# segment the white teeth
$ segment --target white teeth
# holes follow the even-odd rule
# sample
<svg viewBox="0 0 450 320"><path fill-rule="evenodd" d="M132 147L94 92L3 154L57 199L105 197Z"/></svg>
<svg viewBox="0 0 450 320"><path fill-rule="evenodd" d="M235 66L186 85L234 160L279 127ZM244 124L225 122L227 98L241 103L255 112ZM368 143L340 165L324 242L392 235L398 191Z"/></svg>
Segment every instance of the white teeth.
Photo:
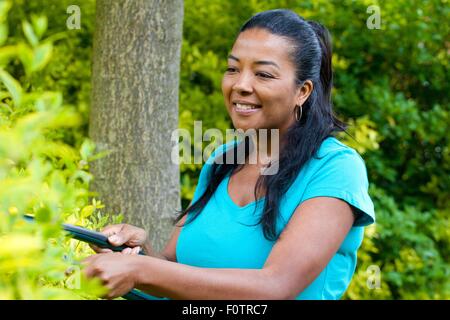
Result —
<svg viewBox="0 0 450 320"><path fill-rule="evenodd" d="M237 110L238 109L247 110L259 108L257 107L252 105L248 105L236 103Z"/></svg>

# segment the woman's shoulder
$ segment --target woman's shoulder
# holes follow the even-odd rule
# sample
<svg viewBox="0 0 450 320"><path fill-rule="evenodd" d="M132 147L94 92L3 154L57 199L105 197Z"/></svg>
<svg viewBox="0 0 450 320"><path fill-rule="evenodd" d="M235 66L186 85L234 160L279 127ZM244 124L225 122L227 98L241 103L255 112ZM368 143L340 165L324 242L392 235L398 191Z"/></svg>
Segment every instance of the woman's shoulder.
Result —
<svg viewBox="0 0 450 320"><path fill-rule="evenodd" d="M340 166L344 170L351 170L366 171L365 162L359 153L355 150L333 136L331 136L324 139L315 156L311 160L309 166L311 169L316 168L322 168L325 164L328 168L332 164Z"/></svg>
<svg viewBox="0 0 450 320"><path fill-rule="evenodd" d="M299 173L295 185L304 185L311 189L313 187L319 189L328 189L333 188L341 190L345 186L346 189L355 191L362 187L368 188L368 176L366 166L364 161L358 152L332 136L327 138L323 141L316 154L305 165Z"/></svg>
<svg viewBox="0 0 450 320"><path fill-rule="evenodd" d="M299 176L298 180L294 188L296 190L302 190L301 195L301 202L317 196L338 198L345 201L357 209L358 216L355 222L355 226L367 226L375 221L374 205L368 193L369 183L367 171L364 161L358 152L345 144L334 137L328 137L322 143L316 157L314 157Z"/></svg>
<svg viewBox="0 0 450 320"><path fill-rule="evenodd" d="M317 153L318 158L334 156L340 154L350 154L357 155L359 156L358 152L333 136L330 136L323 140L323 141Z"/></svg>

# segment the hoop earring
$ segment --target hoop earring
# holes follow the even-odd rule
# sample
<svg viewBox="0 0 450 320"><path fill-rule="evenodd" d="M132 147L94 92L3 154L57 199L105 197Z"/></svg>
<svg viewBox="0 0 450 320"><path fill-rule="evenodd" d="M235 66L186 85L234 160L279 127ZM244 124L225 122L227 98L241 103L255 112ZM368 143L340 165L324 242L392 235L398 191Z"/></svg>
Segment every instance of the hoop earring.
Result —
<svg viewBox="0 0 450 320"><path fill-rule="evenodd" d="M302 117L302 106L296 105L294 110L295 116L295 118L297 122L301 122L300 121Z"/></svg>

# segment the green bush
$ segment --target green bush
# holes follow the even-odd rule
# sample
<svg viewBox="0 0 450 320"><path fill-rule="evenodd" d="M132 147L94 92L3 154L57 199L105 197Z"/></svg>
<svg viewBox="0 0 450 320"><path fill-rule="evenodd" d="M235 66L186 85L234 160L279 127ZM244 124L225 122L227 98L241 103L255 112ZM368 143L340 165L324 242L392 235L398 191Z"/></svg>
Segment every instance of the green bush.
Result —
<svg viewBox="0 0 450 320"><path fill-rule="evenodd" d="M64 142L65 138L80 130L83 120L79 110L72 105L64 105L61 91L48 91L38 80L44 69L51 60L54 50L54 37L45 37L47 21L45 16L33 16L31 23L26 20L21 24L24 37L7 38L7 15L12 3L5 1L0 1L0 28L1 32L0 55L0 260L0 299L68 299L95 298L106 292L97 280L86 280L80 270L79 261L93 251L85 245L67 238L61 228L63 221L99 228L107 224L107 217L101 213L102 203L95 200L88 202L89 196L88 187L92 177L88 170L90 161L99 156L94 154L94 145L85 137L73 145ZM36 223L26 222L22 217L25 213L35 215ZM120 215L110 222L120 222ZM9 72L17 73L20 82Z"/></svg>

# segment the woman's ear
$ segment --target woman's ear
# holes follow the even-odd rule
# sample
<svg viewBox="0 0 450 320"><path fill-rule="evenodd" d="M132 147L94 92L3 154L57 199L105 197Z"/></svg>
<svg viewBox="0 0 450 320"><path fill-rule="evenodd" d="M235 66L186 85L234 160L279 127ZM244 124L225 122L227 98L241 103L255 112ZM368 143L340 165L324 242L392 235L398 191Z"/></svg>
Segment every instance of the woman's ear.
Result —
<svg viewBox="0 0 450 320"><path fill-rule="evenodd" d="M298 94L296 99L297 103L297 105L303 105L304 103L308 98L312 92L314 86L311 80L307 80L303 82L303 83L298 89Z"/></svg>

